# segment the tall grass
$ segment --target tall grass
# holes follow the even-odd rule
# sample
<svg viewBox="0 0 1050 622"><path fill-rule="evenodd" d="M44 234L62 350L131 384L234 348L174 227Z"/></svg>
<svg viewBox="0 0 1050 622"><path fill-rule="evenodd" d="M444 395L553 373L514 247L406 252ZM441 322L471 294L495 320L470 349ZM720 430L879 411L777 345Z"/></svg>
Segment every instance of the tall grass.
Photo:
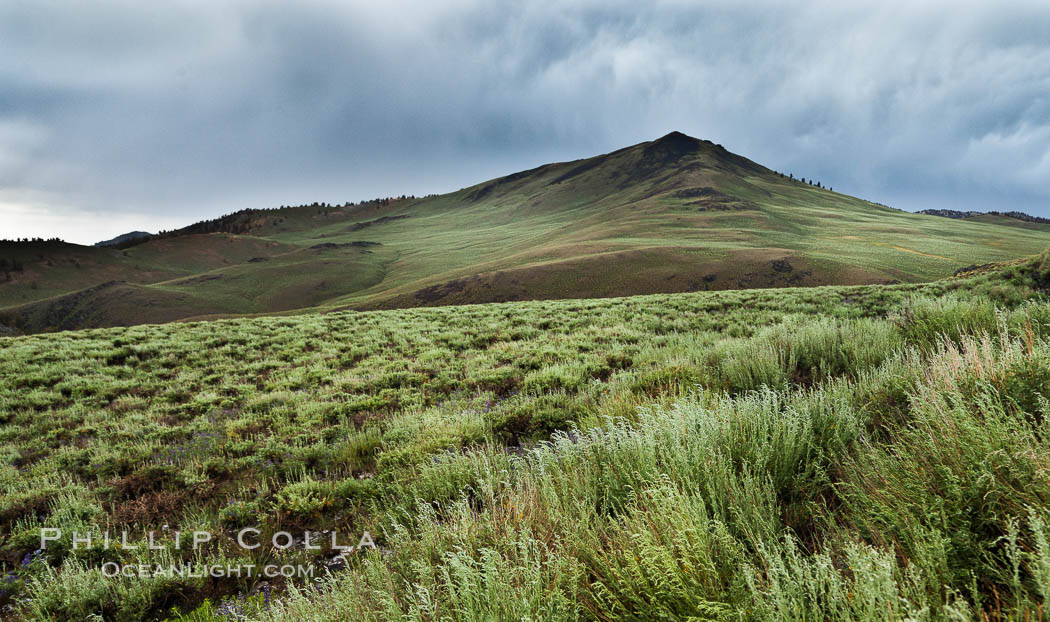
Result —
<svg viewBox="0 0 1050 622"><path fill-rule="evenodd" d="M754 390L762 386L785 388L792 384L808 386L833 377L855 374L878 365L902 345L901 333L886 321L873 319L837 320L826 318L813 319L800 316L788 316L782 323L762 329L751 338L724 342L711 350L708 361L713 371L713 382L734 391Z"/></svg>
<svg viewBox="0 0 1050 622"><path fill-rule="evenodd" d="M507 464L477 455L457 459L465 464L488 464L463 483L467 491L459 501L425 508L407 522L393 522L389 558L373 557L317 594L296 593L268 615L270 619L336 620L347 614L365 619L552 619L551 611L530 603L524 609L496 610L489 599L463 600L463 586L513 603L529 603L531 560L519 550L527 542L544 557L543 603L577 603L580 607L556 614L595 620L780 620L789 619L900 620L1043 619L1047 602L1047 516L1050 505L1050 448L1045 421L1050 353L1047 341L982 335L943 340L932 352L902 351L870 374L907 374L907 418L880 423L871 415L865 379L841 378L815 390L780 393L767 390L726 398L700 393L666 408L647 409L634 423L611 419L589 433L562 435ZM1018 407L1032 392L1040 404L1033 412ZM491 567L496 586L483 574Z"/></svg>
<svg viewBox="0 0 1050 622"><path fill-rule="evenodd" d="M314 582L280 581L263 587L258 581L105 579L97 574L102 561L157 563L156 554L143 548L98 554L57 545L22 567L7 561L8 599L27 619L138 619L229 620L231 615L270 620L532 620L1042 619L1049 593L1050 449L1046 419L1050 389L1050 305L1037 300L1001 308L984 293L934 284L909 297L899 288L719 294L249 320L100 331L2 340L0 552L13 561L36 549L40 529L203 529L219 535L198 557L208 563L280 560L324 565L327 556L300 548L243 553L230 545L237 528L371 531L381 549L350 556L348 567ZM185 553L164 551L174 561L190 561Z"/></svg>

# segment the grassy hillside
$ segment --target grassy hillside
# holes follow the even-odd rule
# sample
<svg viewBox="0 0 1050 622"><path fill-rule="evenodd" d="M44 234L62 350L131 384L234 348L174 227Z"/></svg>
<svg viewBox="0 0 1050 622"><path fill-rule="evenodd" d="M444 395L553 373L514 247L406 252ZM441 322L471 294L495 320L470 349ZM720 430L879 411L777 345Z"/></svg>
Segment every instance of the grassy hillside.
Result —
<svg viewBox="0 0 1050 622"><path fill-rule="evenodd" d="M1037 253L1050 242L1050 231L1005 217L954 219L901 212L791 179L707 142L676 134L590 159L542 166L441 196L387 200L338 207L318 206L239 212L124 249L0 244L0 257L17 255L25 270L0 272L0 324L16 325L28 332L68 328L121 325L214 315L339 308L369 309L516 300L603 297L620 295L808 285L919 282L945 277L963 267L1010 260ZM90 313L70 315L68 295L112 281L149 287L125 287L134 294L116 300L94 299Z"/></svg>
<svg viewBox="0 0 1050 622"><path fill-rule="evenodd" d="M1050 444L1046 427L1050 390L1050 256L927 284L752 290L268 317L93 330L0 339L0 557L6 577L0 597L17 619L332 620L531 620L1042 619L1050 597ZM314 565L314 578L103 576L104 564L175 563ZM276 531L341 533L341 543L370 531L378 547L336 558L330 546L240 549L235 534L250 526L266 537ZM129 547L73 549L69 532L130 531ZM171 532L213 532L215 536L197 552L174 546ZM61 528L68 535L38 552L40 527ZM157 530L160 550L148 550L147 531Z"/></svg>

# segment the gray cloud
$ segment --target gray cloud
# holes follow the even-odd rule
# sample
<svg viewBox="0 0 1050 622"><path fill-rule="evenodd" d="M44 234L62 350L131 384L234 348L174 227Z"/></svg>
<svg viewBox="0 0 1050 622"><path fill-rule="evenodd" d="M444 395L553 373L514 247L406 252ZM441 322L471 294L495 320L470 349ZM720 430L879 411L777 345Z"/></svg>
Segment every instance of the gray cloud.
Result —
<svg viewBox="0 0 1050 622"><path fill-rule="evenodd" d="M1020 209L1050 217L1050 8L1044 2L816 3L657 2L581 1L552 5L537 0L355 3L316 0L165 3L18 1L0 2L0 216L5 221L0 236L54 234L85 242L125 227L169 227L244 207L446 191L552 160L584 157L655 137L674 129L713 140L771 167L822 180L846 192L905 208Z"/></svg>

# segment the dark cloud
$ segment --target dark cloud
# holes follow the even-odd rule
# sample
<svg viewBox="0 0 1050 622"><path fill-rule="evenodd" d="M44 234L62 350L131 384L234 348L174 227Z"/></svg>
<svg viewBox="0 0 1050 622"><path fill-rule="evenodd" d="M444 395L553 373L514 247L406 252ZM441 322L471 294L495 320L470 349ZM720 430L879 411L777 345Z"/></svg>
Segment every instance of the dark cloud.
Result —
<svg viewBox="0 0 1050 622"><path fill-rule="evenodd" d="M57 234L86 242L131 228L168 227L239 208L318 200L343 201L388 194L441 192L553 160L583 157L649 139L675 129L713 140L774 168L821 180L842 190L904 208L1019 209L1050 216L1050 9L1045 2L982 3L964 2L775 3L578 1L553 5L535 0L365 3L261 1L176 3L15 1L0 3L0 213L6 221L0 236Z"/></svg>

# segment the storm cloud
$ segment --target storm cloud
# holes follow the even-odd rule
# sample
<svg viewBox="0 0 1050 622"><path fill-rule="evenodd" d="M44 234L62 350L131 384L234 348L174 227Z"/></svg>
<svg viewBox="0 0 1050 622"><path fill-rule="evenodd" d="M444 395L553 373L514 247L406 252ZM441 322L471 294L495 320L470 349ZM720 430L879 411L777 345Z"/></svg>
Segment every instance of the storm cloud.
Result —
<svg viewBox="0 0 1050 622"><path fill-rule="evenodd" d="M778 2L565 2L468 0L363 2L277 1L141 3L0 0L0 237L54 235L87 243L135 228L169 228L241 208L443 192L547 162L585 157L678 131L713 141L775 169L822 181L844 192L903 208L1018 209L1050 217L1050 6L1045 2L809 2L792 7Z"/></svg>

